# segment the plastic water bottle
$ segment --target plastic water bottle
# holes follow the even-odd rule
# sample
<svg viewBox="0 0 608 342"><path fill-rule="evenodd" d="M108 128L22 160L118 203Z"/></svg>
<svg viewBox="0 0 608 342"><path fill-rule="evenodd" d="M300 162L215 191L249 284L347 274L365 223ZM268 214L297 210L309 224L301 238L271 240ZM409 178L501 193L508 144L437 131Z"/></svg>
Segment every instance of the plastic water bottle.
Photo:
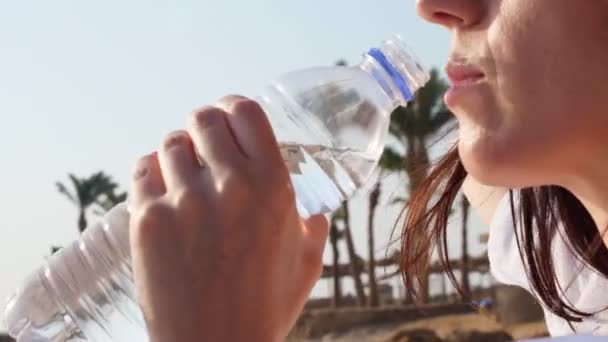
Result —
<svg viewBox="0 0 608 342"><path fill-rule="evenodd" d="M370 49L359 64L353 67L339 66L314 68L288 73L267 87L257 99L269 117L290 173L297 199L297 207L303 218L318 213L327 213L337 208L369 179L382 153L392 111L413 99L414 92L428 81L428 75L409 52L399 38L383 41L380 47ZM130 261L128 234L129 213L126 204L121 204L111 210L102 221L88 228L79 240L52 256L47 263L29 276L24 283L8 301L4 315L9 334L19 341L148 341L144 319L137 302Z"/></svg>

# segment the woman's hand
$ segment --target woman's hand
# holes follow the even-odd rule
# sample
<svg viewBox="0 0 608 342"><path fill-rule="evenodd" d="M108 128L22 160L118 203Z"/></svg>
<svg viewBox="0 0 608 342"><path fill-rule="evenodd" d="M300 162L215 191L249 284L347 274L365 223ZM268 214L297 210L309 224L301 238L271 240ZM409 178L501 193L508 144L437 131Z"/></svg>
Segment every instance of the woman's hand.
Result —
<svg viewBox="0 0 608 342"><path fill-rule="evenodd" d="M322 254L328 231L325 217L317 216L303 222L297 213L293 189L271 128L264 112L254 101L234 96L223 99L216 107L205 107L192 114L187 131L174 132L165 139L158 153L144 157L138 162L134 176L132 191L131 245L135 278L138 294L152 341L278 341L286 336L299 314L322 269Z"/></svg>

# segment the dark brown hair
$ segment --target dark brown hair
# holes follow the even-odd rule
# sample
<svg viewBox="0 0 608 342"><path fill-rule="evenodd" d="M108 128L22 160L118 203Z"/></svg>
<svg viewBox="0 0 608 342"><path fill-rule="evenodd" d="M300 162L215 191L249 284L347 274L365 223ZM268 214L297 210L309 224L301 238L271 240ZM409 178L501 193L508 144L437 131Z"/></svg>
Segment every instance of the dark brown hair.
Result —
<svg viewBox="0 0 608 342"><path fill-rule="evenodd" d="M580 259L608 279L608 250L603 244L602 238L592 217L578 199L566 189L556 186L542 186L538 187L510 191L511 207L515 233L520 254L533 290L544 304L555 314L571 322L576 322L593 314L580 311L562 295L565 290L557 280L551 248L555 236L562 231L568 246ZM408 205L404 211L404 226L401 237L401 256L400 265L404 282L408 292L416 298L420 298L420 289L423 284L423 278L427 271L432 253L438 245L439 259L451 282L463 297L467 297L460 286L448 261L447 235L448 215L467 175L455 145L433 168L430 173L411 197ZM516 196L520 204L517 209L514 204Z"/></svg>

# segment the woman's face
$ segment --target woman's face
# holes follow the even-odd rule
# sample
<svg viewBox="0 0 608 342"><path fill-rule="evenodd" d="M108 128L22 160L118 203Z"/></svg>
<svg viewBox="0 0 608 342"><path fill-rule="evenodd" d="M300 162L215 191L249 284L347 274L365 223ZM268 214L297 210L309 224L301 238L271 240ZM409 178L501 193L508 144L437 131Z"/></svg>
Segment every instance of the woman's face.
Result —
<svg viewBox="0 0 608 342"><path fill-rule="evenodd" d="M460 128L459 152L466 168L475 178L489 185L518 187L559 183L590 166L598 155L608 156L608 0L418 0L418 9L421 16L450 30L452 37L451 59L446 70L453 86L446 96L446 103L458 119Z"/></svg>

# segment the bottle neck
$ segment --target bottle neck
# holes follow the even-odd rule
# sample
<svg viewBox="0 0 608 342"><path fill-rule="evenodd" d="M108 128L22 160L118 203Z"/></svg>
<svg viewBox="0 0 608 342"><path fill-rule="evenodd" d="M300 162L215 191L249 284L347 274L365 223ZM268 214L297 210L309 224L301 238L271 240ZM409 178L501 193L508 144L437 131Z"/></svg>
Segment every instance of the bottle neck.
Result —
<svg viewBox="0 0 608 342"><path fill-rule="evenodd" d="M365 58L359 66L362 70L369 74L374 81L381 87L384 92L390 99L395 108L399 106L406 106L411 92L408 87L407 92L402 91L391 76L375 59L370 56L366 56Z"/></svg>
<svg viewBox="0 0 608 342"><path fill-rule="evenodd" d="M372 76L390 98L398 105L406 106L408 102L412 101L414 97L414 93L428 81L429 77L428 73L417 61L413 55L401 40L398 37L394 39L385 41L379 48L372 48L366 53L362 62L359 67Z"/></svg>

